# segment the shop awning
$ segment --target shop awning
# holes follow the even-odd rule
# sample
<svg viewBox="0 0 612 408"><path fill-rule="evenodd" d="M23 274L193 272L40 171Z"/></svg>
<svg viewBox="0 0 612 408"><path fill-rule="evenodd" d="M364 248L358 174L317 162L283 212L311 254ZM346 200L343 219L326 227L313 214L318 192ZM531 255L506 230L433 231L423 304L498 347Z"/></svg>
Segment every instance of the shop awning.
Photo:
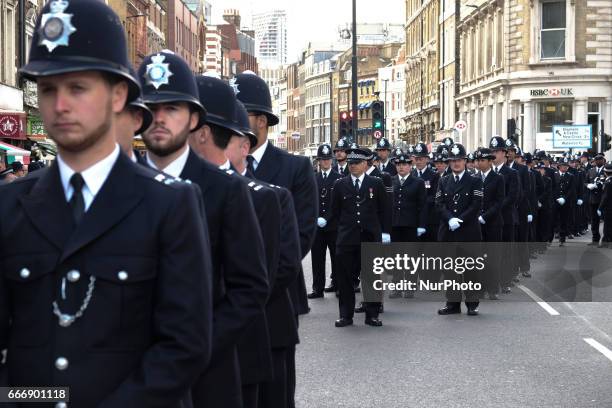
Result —
<svg viewBox="0 0 612 408"><path fill-rule="evenodd" d="M30 156L30 151L25 150L9 144L8 143L0 142L0 150L6 151L5 152L7 156Z"/></svg>

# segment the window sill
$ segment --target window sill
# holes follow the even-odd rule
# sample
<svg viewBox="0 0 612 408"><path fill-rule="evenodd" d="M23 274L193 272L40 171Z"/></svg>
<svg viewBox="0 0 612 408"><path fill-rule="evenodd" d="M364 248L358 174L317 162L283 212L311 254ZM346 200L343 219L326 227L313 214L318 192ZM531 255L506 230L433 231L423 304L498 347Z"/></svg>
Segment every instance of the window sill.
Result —
<svg viewBox="0 0 612 408"><path fill-rule="evenodd" d="M531 67L541 67L555 65L553 66L574 65L578 64L574 57L570 59L558 60L548 60L530 61L528 65Z"/></svg>

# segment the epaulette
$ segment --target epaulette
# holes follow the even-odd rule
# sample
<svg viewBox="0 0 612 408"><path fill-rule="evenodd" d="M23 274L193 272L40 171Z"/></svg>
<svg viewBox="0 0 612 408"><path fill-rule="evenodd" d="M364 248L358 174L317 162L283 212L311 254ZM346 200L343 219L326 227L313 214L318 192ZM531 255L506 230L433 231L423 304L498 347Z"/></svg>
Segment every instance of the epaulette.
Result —
<svg viewBox="0 0 612 408"><path fill-rule="evenodd" d="M182 180L181 178L175 177L170 176L162 173L160 173L155 176L155 180L161 183L166 185L170 185L176 183L180 183L191 184L191 180Z"/></svg>
<svg viewBox="0 0 612 408"><path fill-rule="evenodd" d="M249 186L252 190L257 191L261 190L264 187L260 184L256 183L253 181L252 181L248 183L248 188Z"/></svg>

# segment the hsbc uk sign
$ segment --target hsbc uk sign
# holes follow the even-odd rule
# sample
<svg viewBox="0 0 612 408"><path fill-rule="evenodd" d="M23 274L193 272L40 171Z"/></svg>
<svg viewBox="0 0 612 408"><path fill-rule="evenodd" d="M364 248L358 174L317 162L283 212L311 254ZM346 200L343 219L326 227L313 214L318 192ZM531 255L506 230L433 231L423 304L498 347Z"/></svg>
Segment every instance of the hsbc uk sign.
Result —
<svg viewBox="0 0 612 408"><path fill-rule="evenodd" d="M530 97L574 97L574 92L573 88L542 88L540 89L530 89Z"/></svg>

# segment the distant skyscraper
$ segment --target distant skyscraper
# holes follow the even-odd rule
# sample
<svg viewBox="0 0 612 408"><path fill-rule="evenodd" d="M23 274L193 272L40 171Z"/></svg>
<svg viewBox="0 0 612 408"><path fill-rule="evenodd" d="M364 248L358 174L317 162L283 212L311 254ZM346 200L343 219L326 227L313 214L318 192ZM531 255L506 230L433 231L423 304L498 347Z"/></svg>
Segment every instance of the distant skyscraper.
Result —
<svg viewBox="0 0 612 408"><path fill-rule="evenodd" d="M255 32L256 46L256 55L260 64L278 65L287 63L287 15L285 10L276 10L268 12L253 14L253 27Z"/></svg>

